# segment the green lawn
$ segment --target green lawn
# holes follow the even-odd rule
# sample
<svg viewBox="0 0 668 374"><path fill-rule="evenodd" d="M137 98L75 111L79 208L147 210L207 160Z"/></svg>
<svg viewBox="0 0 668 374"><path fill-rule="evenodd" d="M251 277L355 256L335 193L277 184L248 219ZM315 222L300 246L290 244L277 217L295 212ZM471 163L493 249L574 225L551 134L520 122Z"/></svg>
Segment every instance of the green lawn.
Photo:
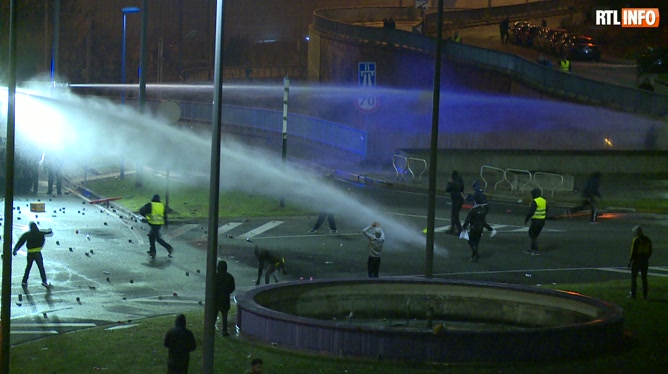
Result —
<svg viewBox="0 0 668 374"><path fill-rule="evenodd" d="M135 187L135 176L129 176L122 180L115 178L92 180L82 183L84 187L94 192L99 196L108 198L117 197L123 198L116 202L136 213L142 205L150 201L151 197L155 194L159 194L163 202L166 202L166 187L165 180L145 175L143 186ZM305 215L309 213L289 201L285 201L285 207L281 208L279 199L237 191L222 191L220 195L219 212L219 218L256 217L272 217ZM169 189L169 220L180 220L206 219L209 214L209 187L182 185L184 184L171 183Z"/></svg>
<svg viewBox="0 0 668 374"><path fill-rule="evenodd" d="M668 290L668 280L652 277L650 281L650 301L627 299L629 281L621 281L593 284L560 285L559 289L571 290L616 303L624 308L628 340L621 354L557 362L527 362L507 364L470 364L452 365L440 363L413 363L370 360L359 360L328 357L321 354L307 354L283 350L279 347L251 343L240 337L215 338L214 366L217 373L244 373L252 357L261 357L265 363L265 373L381 373L385 374L416 373L542 373L665 373L668 362L668 347L665 343L668 336L668 309L664 297ZM56 336L11 347L11 373L87 373L101 367L104 373L156 373L165 371L167 351L162 345L163 334L173 325L174 315L135 321L139 326L123 329L107 331L102 327ZM186 313L189 326L198 340L198 349L191 354L190 373L201 373L201 340L203 332L203 308Z"/></svg>

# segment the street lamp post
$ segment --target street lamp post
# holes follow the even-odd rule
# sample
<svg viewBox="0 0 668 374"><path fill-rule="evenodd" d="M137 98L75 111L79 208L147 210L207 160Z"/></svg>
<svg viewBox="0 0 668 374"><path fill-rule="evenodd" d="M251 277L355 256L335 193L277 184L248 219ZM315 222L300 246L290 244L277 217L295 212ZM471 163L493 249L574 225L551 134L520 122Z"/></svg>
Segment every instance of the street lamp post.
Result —
<svg viewBox="0 0 668 374"><path fill-rule="evenodd" d="M121 76L121 83L124 85L126 82L126 33L127 15L141 12L141 9L138 7L125 7L120 10L122 10L123 18L122 41L122 53ZM122 181L124 178L125 165L124 162L124 156L121 156L120 175L119 177ZM121 102L124 106L125 100L125 87L122 87Z"/></svg>
<svg viewBox="0 0 668 374"><path fill-rule="evenodd" d="M141 12L141 9L138 7L122 7L123 19L122 47L122 54L121 77L121 83L124 84L126 83L126 33L127 15ZM122 99L121 101L124 105L125 97L125 88L123 88L122 93Z"/></svg>

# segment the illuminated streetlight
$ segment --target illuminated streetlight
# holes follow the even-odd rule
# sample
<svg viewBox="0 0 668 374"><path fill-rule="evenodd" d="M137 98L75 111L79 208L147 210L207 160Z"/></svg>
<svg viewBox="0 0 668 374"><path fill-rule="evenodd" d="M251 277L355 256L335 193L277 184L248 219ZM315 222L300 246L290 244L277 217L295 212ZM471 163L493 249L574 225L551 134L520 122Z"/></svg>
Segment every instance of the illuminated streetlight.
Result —
<svg viewBox="0 0 668 374"><path fill-rule="evenodd" d="M126 34L127 14L133 14L141 12L141 9L138 7L122 7L123 19L122 47L122 60L121 83L124 84L126 83ZM123 87L122 94L122 98L121 102L124 103L125 99L125 90Z"/></svg>

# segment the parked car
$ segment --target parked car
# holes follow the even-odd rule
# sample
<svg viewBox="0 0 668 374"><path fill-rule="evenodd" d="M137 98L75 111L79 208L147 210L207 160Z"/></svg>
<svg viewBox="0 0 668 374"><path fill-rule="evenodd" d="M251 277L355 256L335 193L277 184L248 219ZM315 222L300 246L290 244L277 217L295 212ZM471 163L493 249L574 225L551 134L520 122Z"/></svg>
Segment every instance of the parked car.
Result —
<svg viewBox="0 0 668 374"><path fill-rule="evenodd" d="M520 42L519 44L527 46L533 46L536 37L544 27L531 25L524 29L520 36Z"/></svg>
<svg viewBox="0 0 668 374"><path fill-rule="evenodd" d="M600 61L601 51L599 45L595 43L591 37L582 35L574 36L576 35L572 35L564 40L564 54L573 60L589 60Z"/></svg>
<svg viewBox="0 0 668 374"><path fill-rule="evenodd" d="M541 29L534 39L534 47L542 51L552 53L552 47L553 39L555 35L562 34L568 32L564 29L551 29L546 27L546 28Z"/></svg>
<svg viewBox="0 0 668 374"><path fill-rule="evenodd" d="M661 47L659 48L648 48L648 50L637 59L637 71L638 75L646 73L668 73L668 47Z"/></svg>
<svg viewBox="0 0 668 374"><path fill-rule="evenodd" d="M527 32L529 28L536 26L527 21L517 21L510 27L508 35L508 41L513 44L522 45L522 38L523 34Z"/></svg>

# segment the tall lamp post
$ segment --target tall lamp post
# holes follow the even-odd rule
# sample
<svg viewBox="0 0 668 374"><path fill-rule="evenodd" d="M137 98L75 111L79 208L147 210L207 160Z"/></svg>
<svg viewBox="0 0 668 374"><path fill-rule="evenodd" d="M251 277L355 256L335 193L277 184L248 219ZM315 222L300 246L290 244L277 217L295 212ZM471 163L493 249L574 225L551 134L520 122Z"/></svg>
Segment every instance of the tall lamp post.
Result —
<svg viewBox="0 0 668 374"><path fill-rule="evenodd" d="M122 53L121 76L121 83L124 85L126 82L126 33L127 15L141 12L141 9L138 7L125 7L120 10L122 10L123 18L122 41ZM125 165L124 162L124 156L121 156L120 175L119 177L122 181L124 178ZM121 104L125 104L125 87L122 88Z"/></svg>
<svg viewBox="0 0 668 374"><path fill-rule="evenodd" d="M122 46L122 54L121 77L121 83L124 84L126 83L126 33L127 15L141 12L141 9L138 7L122 7L123 19ZM122 93L122 102L124 105L125 97L125 88L123 88Z"/></svg>

